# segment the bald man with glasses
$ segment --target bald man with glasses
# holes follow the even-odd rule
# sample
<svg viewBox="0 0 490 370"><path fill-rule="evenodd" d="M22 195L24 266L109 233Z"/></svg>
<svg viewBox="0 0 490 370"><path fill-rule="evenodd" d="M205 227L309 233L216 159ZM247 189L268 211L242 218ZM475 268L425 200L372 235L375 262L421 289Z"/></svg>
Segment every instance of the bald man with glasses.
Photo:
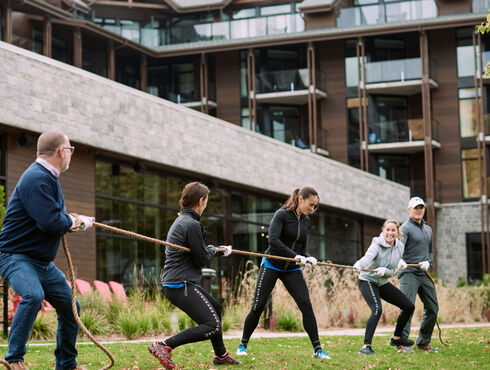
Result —
<svg viewBox="0 0 490 370"><path fill-rule="evenodd" d="M48 131L40 135L37 144L37 158L22 175L14 190L9 203L0 236L0 275L22 299L14 316L8 340L8 351L5 357L13 369L27 369L24 363L24 356L26 352L26 344L44 298L56 309L58 317L57 344L54 352L56 360L56 369L86 369L76 362L77 353L76 344L78 326L73 315L71 303L71 289L67 283L65 276L53 263L59 247L61 237L70 231L85 230L93 226L94 218L85 216L67 213L58 177L69 168L70 160L75 148L71 145L67 136L60 132ZM77 300L77 307L80 312L80 305Z"/></svg>

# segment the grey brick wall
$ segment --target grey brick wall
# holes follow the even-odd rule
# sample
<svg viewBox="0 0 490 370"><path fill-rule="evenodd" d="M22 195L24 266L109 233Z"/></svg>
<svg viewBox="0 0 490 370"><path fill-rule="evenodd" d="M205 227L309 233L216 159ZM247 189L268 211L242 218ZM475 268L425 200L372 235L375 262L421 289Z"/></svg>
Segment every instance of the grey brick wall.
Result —
<svg viewBox="0 0 490 370"><path fill-rule="evenodd" d="M441 208L437 211L437 240L438 276L443 279L453 282L457 281L459 276L466 279L467 275L466 238L466 233L481 231L480 209L478 201L477 202L461 203L443 204Z"/></svg>
<svg viewBox="0 0 490 370"><path fill-rule="evenodd" d="M322 204L380 218L405 219L409 193L408 188L360 171L353 168L261 135L114 82L79 69L5 43L0 42L0 123L37 132L53 129L63 130L73 141L155 162L228 180L232 182L288 195L296 186L313 185L319 191Z"/></svg>

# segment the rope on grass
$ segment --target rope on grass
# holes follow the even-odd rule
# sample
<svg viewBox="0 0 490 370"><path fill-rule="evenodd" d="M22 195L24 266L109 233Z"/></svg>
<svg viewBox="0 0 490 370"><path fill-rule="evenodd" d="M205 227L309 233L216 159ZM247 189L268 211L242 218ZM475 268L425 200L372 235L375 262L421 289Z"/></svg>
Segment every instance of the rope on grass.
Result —
<svg viewBox="0 0 490 370"><path fill-rule="evenodd" d="M110 364L102 368L101 370L106 370L111 368L114 364L114 359L112 355L103 345L99 343L82 322L78 314L76 303L76 292L75 273L67 243L66 236L62 236L62 241L63 247L68 265L69 278L72 286L72 293L71 297L72 309L75 319L79 326L82 330L90 339L94 344L98 347L108 356L110 360Z"/></svg>

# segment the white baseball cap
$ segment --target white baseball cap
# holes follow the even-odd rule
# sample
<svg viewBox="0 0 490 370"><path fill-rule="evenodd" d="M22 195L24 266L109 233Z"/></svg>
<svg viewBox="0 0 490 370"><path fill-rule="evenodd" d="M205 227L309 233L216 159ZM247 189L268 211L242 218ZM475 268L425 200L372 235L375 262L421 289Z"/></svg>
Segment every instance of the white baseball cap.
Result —
<svg viewBox="0 0 490 370"><path fill-rule="evenodd" d="M423 205L425 208L425 202L419 197L412 197L409 202L408 204L408 208L414 208L419 205Z"/></svg>

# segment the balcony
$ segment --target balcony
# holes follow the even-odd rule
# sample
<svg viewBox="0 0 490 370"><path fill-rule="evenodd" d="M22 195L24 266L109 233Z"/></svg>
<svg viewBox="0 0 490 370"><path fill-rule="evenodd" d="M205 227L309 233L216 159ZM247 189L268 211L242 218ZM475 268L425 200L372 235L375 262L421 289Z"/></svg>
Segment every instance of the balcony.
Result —
<svg viewBox="0 0 490 370"><path fill-rule="evenodd" d="M413 95L421 92L422 82L422 67L420 58L410 58L408 59L402 59L386 61L372 62L366 63L366 89L368 93L375 94L381 94L407 96ZM435 64L430 60L429 67L429 83L431 88L438 88L435 73L436 71Z"/></svg>
<svg viewBox="0 0 490 370"><path fill-rule="evenodd" d="M368 149L370 153L386 153L409 154L419 153L424 151L424 131L422 119L412 119L408 120L381 122L369 124ZM437 120L432 120L432 146L437 149L441 147L439 140L438 124Z"/></svg>
<svg viewBox="0 0 490 370"><path fill-rule="evenodd" d="M182 85L184 86L179 86L175 89L163 92L160 97L178 104L180 104L189 108L198 109L198 111L201 107L200 87L195 85L195 89L186 85ZM208 106L216 108L217 107L216 100L216 91L214 83L208 83L209 96L208 99ZM159 96L157 92L153 92L150 87L148 92L154 95ZM204 97L202 102L204 106L206 103L206 97Z"/></svg>
<svg viewBox="0 0 490 370"><path fill-rule="evenodd" d="M365 25L375 25L383 23L389 23L407 21L412 21L421 19L437 17L438 12L435 0L415 0L411 1L405 1L393 3L377 4L341 9L337 22L337 27L349 27Z"/></svg>
<svg viewBox="0 0 490 370"><path fill-rule="evenodd" d="M320 155L327 157L329 157L329 153L327 149L327 130L322 128L317 127L317 143L316 147L313 145L312 151Z"/></svg>
<svg viewBox="0 0 490 370"><path fill-rule="evenodd" d="M265 36L279 34L286 34L304 31L305 27L304 21L300 14L284 14L244 19L239 19L227 21L221 21L201 23L189 19L176 24L162 28L134 26L132 23L130 27L123 25L109 25L103 24L102 26L110 31L151 48L156 48L167 45L206 41L240 39ZM94 23L99 23L103 20L96 19Z"/></svg>
<svg viewBox="0 0 490 370"><path fill-rule="evenodd" d="M473 13L477 13L488 14L488 10L490 7L490 0L473 0L472 9Z"/></svg>
<svg viewBox="0 0 490 370"><path fill-rule="evenodd" d="M308 88L308 69L304 68L302 69L297 69L260 73L256 74L256 98L257 102L264 103L287 104L302 105L308 102L309 89ZM324 73L320 71L315 71L316 81L316 98L319 99L327 97L325 90L326 82L326 77ZM310 88L313 90L313 86Z"/></svg>

